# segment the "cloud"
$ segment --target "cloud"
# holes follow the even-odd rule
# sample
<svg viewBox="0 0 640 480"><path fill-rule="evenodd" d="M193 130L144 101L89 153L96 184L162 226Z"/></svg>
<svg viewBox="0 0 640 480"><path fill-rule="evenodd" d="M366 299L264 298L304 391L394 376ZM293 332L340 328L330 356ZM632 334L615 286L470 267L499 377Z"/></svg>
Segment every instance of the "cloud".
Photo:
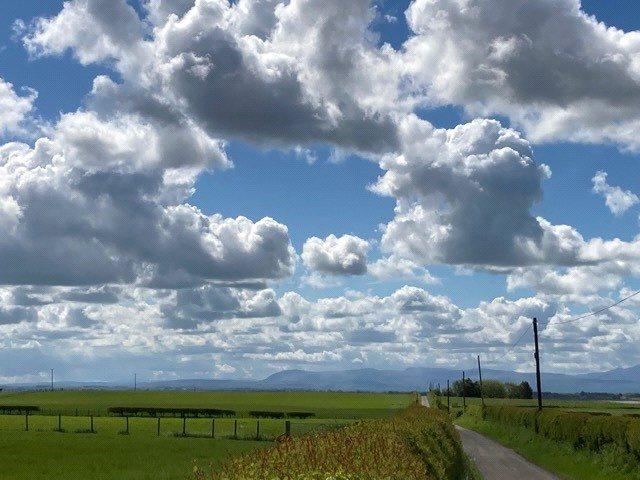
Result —
<svg viewBox="0 0 640 480"><path fill-rule="evenodd" d="M33 148L21 143L11 143L0 146L0 223L6 230L0 242L0 255L8 260L0 265L0 280L6 284L43 285L97 285L105 283L129 283L139 281L151 284L171 284L168 272L180 283L196 283L208 280L251 280L286 277L292 273L295 258L286 227L269 218L253 222L243 217L225 218L219 215L205 215L198 209L183 202L191 194L196 175L204 167L225 167L228 163L215 142L184 140L182 153L187 155L182 164L168 133L133 117L102 120L92 113L79 112L63 116L51 137L38 139Z"/></svg>
<svg viewBox="0 0 640 480"><path fill-rule="evenodd" d="M148 11L150 20L156 25L161 25L165 23L170 15L175 15L181 17L190 10L194 4L194 0L144 0L143 4L147 11Z"/></svg>
<svg viewBox="0 0 640 480"><path fill-rule="evenodd" d="M123 0L104 3L97 0L75 0L68 2L57 16L37 19L23 37L27 49L35 55L61 54L69 48L83 64L112 62L124 80L118 91L121 96L137 98L139 108L154 103L193 120L214 136L238 137L261 143L288 147L326 141L351 149L366 151L388 151L397 144L394 121L387 114L375 108L383 94L391 91L389 79L381 81L386 74L386 54L367 38L368 24L373 15L368 0L349 2L348 7L336 0L320 5L310 0L297 0L281 5L271 1L229 3L224 1L196 2L189 8L186 2L149 1L145 4L154 28L148 32L134 9Z"/></svg>
<svg viewBox="0 0 640 480"><path fill-rule="evenodd" d="M607 173L599 170L592 179L593 185L593 192L601 195L604 197L606 205L615 216L620 216L640 201L637 195L628 190L624 190L616 186L612 186L607 183Z"/></svg>
<svg viewBox="0 0 640 480"><path fill-rule="evenodd" d="M640 240L585 238L571 225L556 225L532 213L550 169L535 162L531 142L556 140L614 142L628 149L638 148L637 35L606 28L582 13L576 0L458 2L453 0L415 0L406 15L414 34L399 51L380 43L369 24L377 14L369 1L144 0L141 14L125 1L71 0L54 17L37 19L22 31L25 45L33 57L71 53L83 64L100 63L113 71L113 79L98 75L82 109L65 114L31 145L13 142L0 145L0 281L1 364L9 365L7 377L25 378L54 363L79 378L98 369L117 375L124 363L175 377L239 372L256 377L284 367L365 365L385 368L443 362L462 364L482 349L495 366L510 366L529 352L504 350L539 316L544 338L555 346L545 359L552 368L570 369L588 353L592 365L624 364L636 356L640 338L635 305L619 308L583 325L557 324L585 306L606 304L624 285L624 276L640 276ZM240 139L267 148L286 149L313 162L318 144L344 160L355 152L379 164L383 173L370 189L395 200L395 214L382 229L381 259L367 260L374 243L352 235L307 239L301 254L308 284L322 286L357 275L436 283L425 266L440 263L506 274L508 290L533 289L536 295L517 299L499 297L471 306L458 306L449 298L412 285L379 295L353 291L331 298L307 298L270 283L293 275L296 259L286 226L273 219L226 218L188 204L200 173L233 167L225 152L226 142ZM443 130L411 113L414 108L462 104L468 114L504 115L530 139L494 120L480 119ZM1 129L16 131L32 109L36 92L17 95L10 84L0 81ZM638 199L633 194L608 185L603 172L593 183L620 214Z"/></svg>
<svg viewBox="0 0 640 480"><path fill-rule="evenodd" d="M301 255L304 265L311 270L321 274L336 275L364 275L367 271L367 252L370 247L370 243L354 235L344 235L339 238L332 234L323 239L312 237L307 239L303 247L303 251Z"/></svg>
<svg viewBox="0 0 640 480"><path fill-rule="evenodd" d="M391 256L379 259L367 266L368 273L380 280L403 279L417 279L429 284L441 283L439 279L433 276L423 267L407 259L401 258L397 258L391 254Z"/></svg>
<svg viewBox="0 0 640 480"><path fill-rule="evenodd" d="M192 329L201 324L209 324L227 318L252 318L275 317L280 315L281 310L277 302L273 290L268 289L256 291L211 285L205 285L196 289L182 289L175 292L175 301L165 306L162 311L167 321L167 326L171 328L179 328Z"/></svg>
<svg viewBox="0 0 640 480"><path fill-rule="evenodd" d="M542 192L541 183L549 174L548 168L533 161L531 147L516 131L504 128L495 120L476 120L449 130L436 129L429 123L414 117L407 117L400 127L402 154L388 155L380 163L385 172L372 187L373 192L396 198L396 214L394 219L385 226L382 241L383 250L418 263L440 262L458 264L513 265L545 261L545 236L559 237L551 228L546 229L530 212L533 205L540 200Z"/></svg>
<svg viewBox="0 0 640 480"><path fill-rule="evenodd" d="M415 90L427 89L426 102L434 104L460 104L472 115L505 114L534 141L613 142L626 149L639 150L638 135L640 128L640 71L637 60L640 49L637 32L626 32L606 25L581 10L580 0L494 0L478 2L451 0L415 0L406 11L408 25L414 34L405 44L405 62Z"/></svg>
<svg viewBox="0 0 640 480"><path fill-rule="evenodd" d="M0 76L0 137L10 133L14 133L19 130L22 123L28 114L33 110L35 101L37 97L35 90L30 89L26 89L26 95L21 96L16 93L12 84L7 82Z"/></svg>
<svg viewBox="0 0 640 480"><path fill-rule="evenodd" d="M551 175L549 167L535 163L530 144L518 132L504 127L496 120L478 119L451 129L436 129L430 123L410 115L400 124L401 153L383 156L379 164L385 172L370 189L376 193L396 199L395 217L382 228L381 249L392 257L419 265L438 263L486 269L498 273L508 273L518 267L544 266L559 267L601 266L605 269L631 272L638 266L638 237L628 242L619 239L585 238L574 228L568 225L555 225L541 217L536 217L530 212L542 196L542 182Z"/></svg>
<svg viewBox="0 0 640 480"><path fill-rule="evenodd" d="M571 370L582 359L588 358L590 368L626 363L636 354L640 331L637 324L637 304L629 302L588 321L562 325L558 323L584 311L585 306L571 307L571 301L546 295L512 299L502 297L465 307L458 306L449 298L415 287L405 286L383 296L352 292L344 296L309 299L290 291L279 297L270 289L253 290L210 285L174 291L134 289L128 302L80 305L55 295L54 302L20 308L11 301L11 290L0 290L3 303L0 328L4 339L0 360L6 362L7 355L20 361L8 362L7 377L31 374L57 364L61 374L78 378L95 378L95 371L107 371L110 379L122 379L119 373L123 364L135 363L140 377L163 369L181 375L213 376L215 365L229 365L250 376L260 377L283 368L347 368L360 364L381 368L400 368L435 363L445 357L452 366L473 362L478 351L482 351L486 362L501 368L512 368L513 363L530 359L530 340L527 336L517 349L508 348L531 324L532 316L538 317L547 366L555 370ZM612 303L618 296L595 296L588 307L595 308Z"/></svg>
<svg viewBox="0 0 640 480"><path fill-rule="evenodd" d="M34 56L61 55L70 50L83 65L109 60L118 62L120 68L134 68L134 56L141 55L145 46L143 41L144 25L133 8L124 1L75 0L64 3L61 11L55 16L48 18L42 17L36 18L23 34L23 42L29 53Z"/></svg>

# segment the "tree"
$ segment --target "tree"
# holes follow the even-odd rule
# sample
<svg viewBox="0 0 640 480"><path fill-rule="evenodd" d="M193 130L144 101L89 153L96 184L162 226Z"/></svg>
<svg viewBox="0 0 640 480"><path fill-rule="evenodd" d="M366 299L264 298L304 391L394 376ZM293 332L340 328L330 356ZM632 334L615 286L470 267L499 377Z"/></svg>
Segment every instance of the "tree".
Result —
<svg viewBox="0 0 640 480"><path fill-rule="evenodd" d="M506 396L507 398L514 399L520 398L520 392L519 385L515 384L516 383L507 382L506 384L505 382Z"/></svg>
<svg viewBox="0 0 640 480"><path fill-rule="evenodd" d="M464 396L469 397L480 397L480 392L479 383L475 382L468 378L465 378L464 385ZM463 387L462 380L456 380L453 384L452 391L455 396L462 397L463 395Z"/></svg>
<svg viewBox="0 0 640 480"><path fill-rule="evenodd" d="M504 398L508 395L504 384L497 380L490 380L484 380L482 386L482 393L485 398Z"/></svg>
<svg viewBox="0 0 640 480"><path fill-rule="evenodd" d="M524 381L520 383L519 388L519 398L526 399L532 399L533 397L533 391L530 385L527 381Z"/></svg>

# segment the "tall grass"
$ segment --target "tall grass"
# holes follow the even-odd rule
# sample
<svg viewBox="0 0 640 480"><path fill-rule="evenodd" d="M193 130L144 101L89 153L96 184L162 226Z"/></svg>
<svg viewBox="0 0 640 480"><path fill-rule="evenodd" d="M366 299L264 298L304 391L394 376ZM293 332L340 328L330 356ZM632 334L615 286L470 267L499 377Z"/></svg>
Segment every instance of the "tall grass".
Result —
<svg viewBox="0 0 640 480"><path fill-rule="evenodd" d="M466 477L466 460L458 436L447 415L442 412L414 405L392 419L366 421L336 430L319 434L289 439L270 449L254 452L232 459L218 471L210 472L195 468L195 480L348 480L426 480L460 480Z"/></svg>

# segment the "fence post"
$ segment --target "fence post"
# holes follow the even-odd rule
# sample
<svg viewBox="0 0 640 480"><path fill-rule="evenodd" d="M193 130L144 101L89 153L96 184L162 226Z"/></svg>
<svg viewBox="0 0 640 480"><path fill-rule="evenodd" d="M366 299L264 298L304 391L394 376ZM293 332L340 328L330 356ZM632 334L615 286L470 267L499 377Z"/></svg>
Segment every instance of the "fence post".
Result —
<svg viewBox="0 0 640 480"><path fill-rule="evenodd" d="M257 420L256 431L256 440L260 440L260 422L261 421Z"/></svg>
<svg viewBox="0 0 640 480"><path fill-rule="evenodd" d="M129 417L127 416L125 417L126 423L126 433L128 436L129 432Z"/></svg>
<svg viewBox="0 0 640 480"><path fill-rule="evenodd" d="M62 432L61 423L61 414L58 414L58 431Z"/></svg>
<svg viewBox="0 0 640 480"><path fill-rule="evenodd" d="M235 419L234 422L234 439L238 439L237 432L237 419Z"/></svg>
<svg viewBox="0 0 640 480"><path fill-rule="evenodd" d="M159 415L157 418L157 435L159 438L160 434L161 425L160 423L161 421Z"/></svg>
<svg viewBox="0 0 640 480"><path fill-rule="evenodd" d="M91 415L90 418L90 429L91 433L94 433L94 422L93 415Z"/></svg>
<svg viewBox="0 0 640 480"><path fill-rule="evenodd" d="M291 434L291 424L290 420L286 420L285 423L285 434L288 436L292 435Z"/></svg>
<svg viewBox="0 0 640 480"><path fill-rule="evenodd" d="M25 431L29 431L29 425L28 416L28 412L26 412L25 415Z"/></svg>
<svg viewBox="0 0 640 480"><path fill-rule="evenodd" d="M183 416L183 422L182 435L185 436L186 436L186 418L187 417Z"/></svg>
<svg viewBox="0 0 640 480"><path fill-rule="evenodd" d="M212 418L211 431L211 437L212 439L215 438L215 418Z"/></svg>

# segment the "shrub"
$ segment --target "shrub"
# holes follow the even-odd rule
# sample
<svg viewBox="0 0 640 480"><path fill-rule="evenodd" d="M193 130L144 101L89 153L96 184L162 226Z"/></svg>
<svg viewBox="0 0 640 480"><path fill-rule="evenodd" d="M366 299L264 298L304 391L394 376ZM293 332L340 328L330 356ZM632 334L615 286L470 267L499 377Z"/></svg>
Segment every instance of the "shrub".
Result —
<svg viewBox="0 0 640 480"><path fill-rule="evenodd" d="M289 418L303 419L315 417L315 413L311 412L286 412L286 416Z"/></svg>
<svg viewBox="0 0 640 480"><path fill-rule="evenodd" d="M626 439L627 445L630 451L640 458L640 420L635 420L629 422L627 426L626 435Z"/></svg>
<svg viewBox="0 0 640 480"><path fill-rule="evenodd" d="M485 398L506 398L506 390L505 386L501 381L489 379L484 381L482 385L482 393Z"/></svg>
<svg viewBox="0 0 640 480"><path fill-rule="evenodd" d="M630 419L620 416L612 416L604 421L600 416L591 416L587 421L582 430L582 435L584 439L585 446L592 450L596 451L601 449L608 444L615 444L621 446L626 446L626 434Z"/></svg>
<svg viewBox="0 0 640 480"><path fill-rule="evenodd" d="M21 415L33 413L38 411L41 409L37 406L33 406L23 405L18 406L14 405L0 405L0 414L7 415Z"/></svg>
<svg viewBox="0 0 640 480"><path fill-rule="evenodd" d="M280 419L285 418L285 413L283 412L267 411L250 411L248 416L255 418L269 418Z"/></svg>
<svg viewBox="0 0 640 480"><path fill-rule="evenodd" d="M466 460L460 444L458 435L446 414L435 409L428 409L415 405L391 419L363 421L340 429L301 437L291 438L270 449L256 451L243 456L233 458L218 472L206 473L199 469L195 469L195 479L200 480L207 478L214 480L277 480L286 479L309 480L348 479L425 480L462 480L466 475Z"/></svg>
<svg viewBox="0 0 640 480"><path fill-rule="evenodd" d="M615 448L632 454L640 460L640 419L629 416L615 416L601 412L590 412L580 413L546 409L540 412L533 408L505 406L491 406L481 407L469 408L468 413L476 417L508 425L530 429L537 429L539 434L556 441L568 442L576 448L584 447L594 451Z"/></svg>
<svg viewBox="0 0 640 480"><path fill-rule="evenodd" d="M211 408L179 408L157 407L109 407L107 411L109 414L121 416L131 416L154 417L160 416L175 417L203 417L210 418L235 416L236 412L232 410L228 410Z"/></svg>

